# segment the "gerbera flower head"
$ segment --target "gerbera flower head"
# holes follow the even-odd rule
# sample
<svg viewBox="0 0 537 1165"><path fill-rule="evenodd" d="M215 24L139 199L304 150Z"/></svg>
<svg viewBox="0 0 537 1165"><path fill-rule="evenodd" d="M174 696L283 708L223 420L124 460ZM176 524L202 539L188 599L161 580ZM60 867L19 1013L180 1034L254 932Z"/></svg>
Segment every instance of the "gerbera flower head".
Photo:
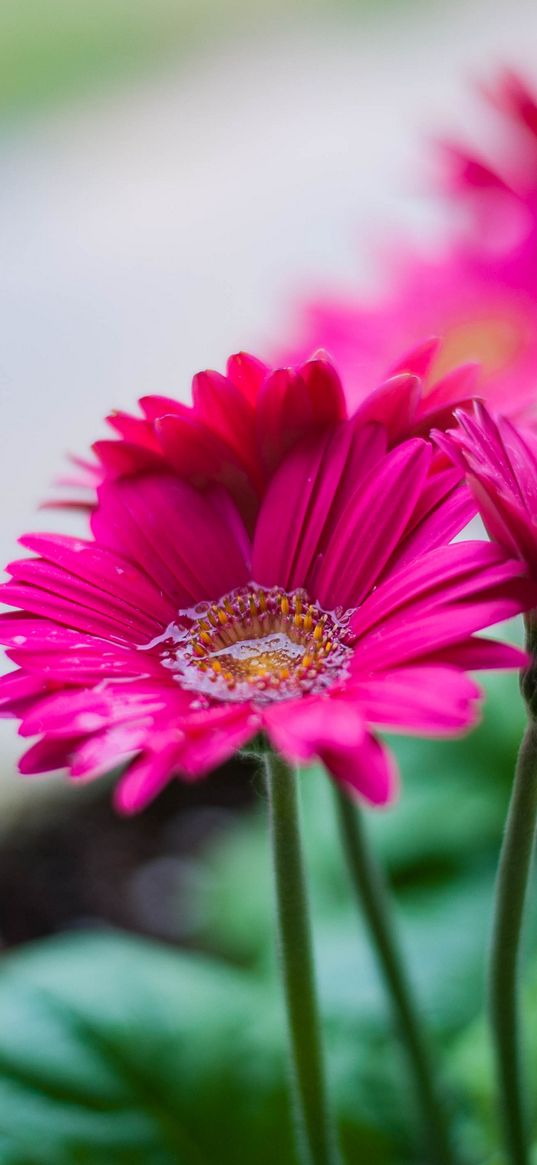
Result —
<svg viewBox="0 0 537 1165"><path fill-rule="evenodd" d="M465 227L430 252L394 247L384 260L387 292L376 298L323 295L298 307L298 334L288 350L291 360L321 344L336 361L345 381L350 405L357 405L401 355L427 335L440 337L443 344L428 367L425 382L425 401L433 383L466 361L480 364L476 390L496 410L519 419L537 416L536 400L537 366L537 102L526 86L512 74L504 74L490 96L504 118L506 134L502 134L498 117L497 163L454 144L442 148L448 171L446 186L452 209L470 211Z"/></svg>
<svg viewBox="0 0 537 1165"><path fill-rule="evenodd" d="M457 414L459 428L447 434L437 434L437 441L467 475L467 479L490 536L509 553L520 558L527 566L533 580L537 583L537 440L532 431L523 431L504 417L493 418L483 404L476 402L473 416L463 413Z"/></svg>
<svg viewBox="0 0 537 1165"><path fill-rule="evenodd" d="M476 508L459 474L428 440L415 436L390 448L389 428L365 409L353 418L328 416L295 438L291 446L274 422L277 461L245 523L235 483L192 473L188 442L181 437L187 461L173 468L159 449L152 460L100 481L88 539L35 533L20 540L33 555L10 565L11 580L2 588L4 601L19 610L1 617L2 637L18 670L3 678L2 700L7 713L20 718L22 736L39 737L20 762L23 773L34 773L67 766L75 779L89 780L122 761L126 767L117 789L117 804L126 812L144 806L174 774L192 780L211 770L260 732L293 763L319 758L334 777L370 802L384 803L394 795L396 767L374 732L377 727L439 735L459 732L474 722L479 691L466 669L519 665L523 656L511 646L475 637L477 630L520 611L527 602L526 568L499 547L480 542L450 543ZM224 418L227 384L214 402L215 415ZM238 455L248 455L233 432Z"/></svg>

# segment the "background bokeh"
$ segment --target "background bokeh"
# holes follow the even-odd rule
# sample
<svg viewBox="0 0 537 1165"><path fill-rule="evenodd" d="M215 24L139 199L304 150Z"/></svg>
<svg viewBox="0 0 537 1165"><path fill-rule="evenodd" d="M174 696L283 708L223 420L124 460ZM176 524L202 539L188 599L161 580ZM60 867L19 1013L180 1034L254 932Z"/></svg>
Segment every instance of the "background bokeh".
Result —
<svg viewBox="0 0 537 1165"><path fill-rule="evenodd" d="M295 304L304 292L372 286L375 253L393 238L441 233L444 211L430 194L430 141L441 133L486 132L485 116L470 89L505 62L532 70L537 8L530 0L479 2L247 0L3 0L0 10L0 391L2 424L0 551L7 562L22 529L50 527L65 519L36 509L69 450L85 453L111 407L131 408L136 397L155 391L187 399L191 375L200 367L221 367L229 351L247 347L268 358L293 336ZM0 968L0 1160L7 1165L142 1165L293 1162L282 1062L282 1019L275 979L264 796L260 779L248 765L230 766L195 789L172 788L138 820L117 821L109 805L109 780L87 789L71 789L58 777L24 780L14 774L20 746L14 725L4 722L0 737L0 936L6 948L18 948ZM396 742L404 773L404 796L397 810L370 823L401 908L406 951L446 1066L459 1137L470 1160L497 1163L489 1065L481 1012L483 951L490 912L493 873L522 716L514 678L491 682L488 724L466 742L447 745ZM308 858L313 882L316 943L338 1110L347 1145L367 1165L418 1165L412 1098L367 942L352 911L330 815L330 792L320 771L303 776ZM537 969L530 981L530 1004L537 999ZM530 1051L537 1074L537 1031Z"/></svg>

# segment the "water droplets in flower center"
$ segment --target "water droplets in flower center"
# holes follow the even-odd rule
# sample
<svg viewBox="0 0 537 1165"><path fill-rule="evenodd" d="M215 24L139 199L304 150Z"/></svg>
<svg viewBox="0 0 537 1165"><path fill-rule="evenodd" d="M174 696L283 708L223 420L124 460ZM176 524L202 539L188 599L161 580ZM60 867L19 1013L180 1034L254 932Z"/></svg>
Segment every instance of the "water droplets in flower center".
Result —
<svg viewBox="0 0 537 1165"><path fill-rule="evenodd" d="M213 603L203 602L192 608L179 611L177 618L149 648L158 649L163 666L174 673L181 687L213 700L266 703L290 698L327 689L347 676L353 640L348 621L350 612L324 610L301 589L287 592L279 588L264 588L252 584L234 591Z"/></svg>

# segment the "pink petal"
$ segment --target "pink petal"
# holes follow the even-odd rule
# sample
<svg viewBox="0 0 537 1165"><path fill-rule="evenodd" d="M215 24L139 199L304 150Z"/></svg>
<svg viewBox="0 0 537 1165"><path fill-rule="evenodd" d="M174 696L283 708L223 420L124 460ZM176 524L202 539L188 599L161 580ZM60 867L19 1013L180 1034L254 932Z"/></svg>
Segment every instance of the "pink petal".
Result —
<svg viewBox="0 0 537 1165"><path fill-rule="evenodd" d="M139 404L142 409L144 414L148 421L152 422L166 415L176 415L181 416L190 414L191 410L187 406L175 399L160 395L149 395L139 399Z"/></svg>
<svg viewBox="0 0 537 1165"><path fill-rule="evenodd" d="M131 651L114 644L94 640L94 645L64 652L47 649L37 651L30 648L14 649L9 652L9 658L29 672L38 675L51 684L72 684L79 685L99 684L108 679L121 678L137 678L152 677L156 679L162 679L162 666L159 660L146 651Z"/></svg>
<svg viewBox="0 0 537 1165"><path fill-rule="evenodd" d="M259 392L256 417L257 441L265 465L271 473L278 466L286 453L308 432L323 428L343 419L346 415L345 399L338 375L326 358L310 360L300 368L278 369L267 377Z"/></svg>
<svg viewBox="0 0 537 1165"><path fill-rule="evenodd" d="M388 729L428 735L450 735L471 726L479 716L476 702L481 696L480 688L467 676L453 667L431 665L404 668L361 679L353 679L346 690L352 693L368 722Z"/></svg>
<svg viewBox="0 0 537 1165"><path fill-rule="evenodd" d="M63 593L58 595L31 585L8 583L0 586L0 601L44 618L68 625L70 628L115 642L140 643L147 642L148 637L147 630L114 612L110 615L105 614L105 604L96 605L92 596L92 606L83 605L79 597L67 598Z"/></svg>
<svg viewBox="0 0 537 1165"><path fill-rule="evenodd" d="M230 704L211 708L203 712L192 714L180 722L185 735L177 759L177 768L180 775L189 778L205 775L228 759L260 730L261 722L258 712L248 704Z"/></svg>
<svg viewBox="0 0 537 1165"><path fill-rule="evenodd" d="M50 772L68 767L72 750L77 742L77 738L46 738L38 742L23 754L19 762L19 772L24 775L32 775Z"/></svg>
<svg viewBox="0 0 537 1165"><path fill-rule="evenodd" d="M216 433L221 440L232 450L239 464L243 466L251 480L261 489L262 483L259 461L256 451L255 420L254 408L240 390L229 380L216 372L209 371L196 374L193 381L194 414L207 428Z"/></svg>
<svg viewBox="0 0 537 1165"><path fill-rule="evenodd" d="M164 415L155 421L155 429L165 458L174 471L200 489L214 483L222 485L228 490L242 514L251 526L258 506L258 500L254 484L250 481L246 469L238 461L232 449L214 432L197 420L194 413L180 415Z"/></svg>
<svg viewBox="0 0 537 1165"><path fill-rule="evenodd" d="M74 780L86 783L110 772L131 759L143 749L150 737L147 724L138 720L114 723L78 741L72 747L68 763L69 773Z"/></svg>
<svg viewBox="0 0 537 1165"><path fill-rule="evenodd" d="M145 719L150 730L157 714L167 705L168 688L154 684L149 686L130 684L126 692L122 684L111 684L102 690L94 689L64 689L36 701L24 718L20 735L28 736L46 733L65 736L91 734L116 721L124 722L130 719ZM182 694L185 711L189 706L190 702L187 694Z"/></svg>
<svg viewBox="0 0 537 1165"><path fill-rule="evenodd" d="M130 766L122 777L115 789L114 800L116 808L122 813L127 815L140 811L157 796L173 776L177 758L177 743L173 742L159 753L146 754Z"/></svg>
<svg viewBox="0 0 537 1165"><path fill-rule="evenodd" d="M42 676L29 675L21 669L0 676L0 707L9 710L13 709L13 714L18 716L16 709L21 702L42 693L45 686Z"/></svg>
<svg viewBox="0 0 537 1165"><path fill-rule="evenodd" d="M239 352L228 359L226 370L228 378L241 392L244 397L251 405L255 405L262 385L270 371L269 367L261 361L245 352Z"/></svg>
<svg viewBox="0 0 537 1165"><path fill-rule="evenodd" d="M333 533L316 580L316 593L323 608L331 610L340 605L346 608L356 607L376 583L391 555L402 537L411 517L423 486L431 460L431 447L417 438L396 448L372 471L369 478L350 500Z"/></svg>
<svg viewBox="0 0 537 1165"><path fill-rule="evenodd" d="M162 474L126 479L104 484L99 490L99 506L92 518L92 528L97 540L133 562L152 577L178 607L186 607L203 599L216 599L248 581L251 572L228 520L189 484L169 475Z"/></svg>
<svg viewBox="0 0 537 1165"><path fill-rule="evenodd" d="M391 377L399 374L410 373L421 380L425 380L428 375L441 347L441 340L437 337L430 337L419 345L414 347L398 360L391 370Z"/></svg>
<svg viewBox="0 0 537 1165"><path fill-rule="evenodd" d="M96 615L112 619L119 633L124 632L133 642L144 643L154 638L169 620L156 620L146 616L141 608L132 607L118 597L101 589L90 581L74 576L63 569L41 559L31 559L27 558L11 563L7 568L13 576L14 585L26 584L38 593L45 593L65 601L67 606L76 605L94 611Z"/></svg>
<svg viewBox="0 0 537 1165"><path fill-rule="evenodd" d="M444 663L468 670L525 668L528 664L529 658L525 652L510 644L477 636L472 636L467 639L443 648L438 648L429 656L425 655L419 658L419 663L440 664Z"/></svg>
<svg viewBox="0 0 537 1165"><path fill-rule="evenodd" d="M511 581L524 578L525 573L522 565L506 555L501 548L482 541L466 541L436 548L419 558L403 569L398 569L371 594L352 618L352 629L358 637L400 612L406 614L408 610L424 613L465 600L479 601L491 591L500 593Z"/></svg>
<svg viewBox="0 0 537 1165"><path fill-rule="evenodd" d="M448 416L456 405L468 401L476 396L479 373L479 365L475 363L468 363L450 371L429 390L423 399L420 412L422 416L427 416L447 407Z"/></svg>
<svg viewBox="0 0 537 1165"><path fill-rule="evenodd" d="M107 416L107 423L129 444L134 444L150 450L159 455L160 451L153 427L146 419L134 416L122 411L117 410Z"/></svg>
<svg viewBox="0 0 537 1165"><path fill-rule="evenodd" d="M278 584L290 589L305 585L317 557L325 551L333 528L352 497L359 484L379 461L385 452L386 438L382 427L374 423L358 426L351 422L303 439L286 457L269 485L256 527L253 555L253 573L256 580L266 585ZM295 499L293 507L288 504L291 497ZM278 538L274 537L274 529L278 529Z"/></svg>
<svg viewBox="0 0 537 1165"><path fill-rule="evenodd" d="M153 451L145 446L123 440L117 441L104 439L95 442L92 447L93 451L100 462L108 477L117 477L145 471L157 471L163 467L162 458L158 451Z"/></svg>
<svg viewBox="0 0 537 1165"><path fill-rule="evenodd" d="M87 581L108 595L107 602L115 601L149 617L157 625L167 625L176 611L149 578L138 570L128 561L89 541L58 534L33 534L24 536L19 540L23 546L78 578Z"/></svg>
<svg viewBox="0 0 537 1165"><path fill-rule="evenodd" d="M324 749L341 747L354 748L364 739L364 723L357 704L324 696L311 696L269 705L263 709L263 723L273 745L289 760L295 762L305 762L321 755Z"/></svg>
<svg viewBox="0 0 537 1165"><path fill-rule="evenodd" d="M241 747L259 728L259 720L248 705L221 705L202 713L195 713L177 723L172 722L168 730L164 729L162 743L158 752L147 752L130 767L123 776L116 790L115 803L122 813L131 813L139 811L156 796L174 774L189 779L202 776L222 763ZM78 768L81 761L79 751Z"/></svg>
<svg viewBox="0 0 537 1165"><path fill-rule="evenodd" d="M321 758L332 777L350 793L373 805L384 805L395 800L398 789L398 769L392 754L371 733L366 733L360 745L353 749L335 749L331 751L324 751Z"/></svg>
<svg viewBox="0 0 537 1165"><path fill-rule="evenodd" d="M356 412L355 417L362 423L369 421L376 421L383 424L389 436L390 443L394 443L407 436L412 430L421 395L421 385L418 378L405 372L391 378L367 396Z"/></svg>
<svg viewBox="0 0 537 1165"><path fill-rule="evenodd" d="M439 504L431 508L429 512L400 543L391 558L387 569L391 573L431 550L449 543L469 523L476 513L476 504L469 490L463 485L459 484L446 495Z"/></svg>

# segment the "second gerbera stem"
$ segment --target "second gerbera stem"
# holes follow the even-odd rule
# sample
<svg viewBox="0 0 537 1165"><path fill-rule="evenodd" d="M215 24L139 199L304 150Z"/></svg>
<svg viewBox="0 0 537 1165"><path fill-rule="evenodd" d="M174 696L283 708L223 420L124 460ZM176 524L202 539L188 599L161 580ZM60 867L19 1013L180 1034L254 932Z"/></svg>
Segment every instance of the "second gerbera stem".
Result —
<svg viewBox="0 0 537 1165"><path fill-rule="evenodd" d="M300 836L298 799L295 772L277 755L269 751L264 756L269 797L280 956L288 1019L295 1104L301 1151L305 1165L338 1165L339 1160L334 1131L329 1117L324 1062L316 994L309 910Z"/></svg>
<svg viewBox="0 0 537 1165"><path fill-rule="evenodd" d="M537 723L530 720L520 749L498 871L490 971L490 1014L497 1065L497 1071L506 1137L512 1165L528 1165L527 1127L520 1066L519 1023L517 992L519 944L527 886L534 841L537 810Z"/></svg>
<svg viewBox="0 0 537 1165"><path fill-rule="evenodd" d="M431 1163L435 1165L451 1165L453 1160L448 1129L442 1106L437 1093L431 1057L399 950L383 875L370 849L360 810L343 791L336 788L335 792L337 812L344 849L353 886L371 934L380 969L390 996L401 1036L407 1053L424 1119Z"/></svg>
<svg viewBox="0 0 537 1165"><path fill-rule="evenodd" d="M537 636L535 612L526 618L528 652L532 655L532 663L522 677L521 685L528 712L528 722L519 752L498 868L490 962L489 1001L490 1017L496 1060L497 1075L506 1141L512 1165L528 1165L529 1159L527 1118L520 1060L520 1023L518 999L518 961L524 909L536 832L537 812Z"/></svg>

